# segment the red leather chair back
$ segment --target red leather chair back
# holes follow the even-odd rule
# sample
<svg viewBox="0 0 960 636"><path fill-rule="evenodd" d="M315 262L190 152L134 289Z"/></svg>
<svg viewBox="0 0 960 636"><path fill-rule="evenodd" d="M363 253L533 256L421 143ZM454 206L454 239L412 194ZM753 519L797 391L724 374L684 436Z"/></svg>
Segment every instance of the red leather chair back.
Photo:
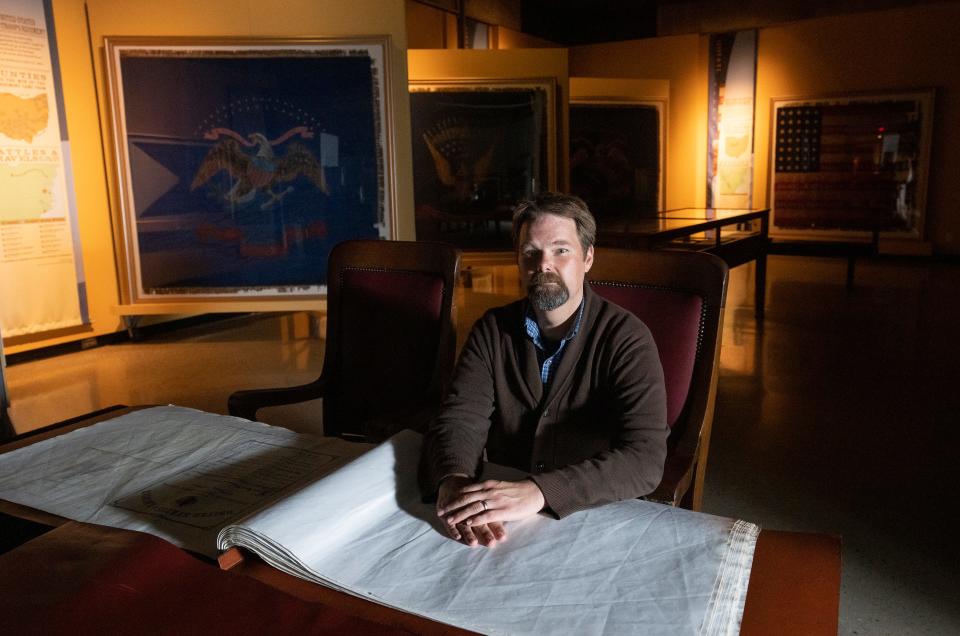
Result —
<svg viewBox="0 0 960 636"><path fill-rule="evenodd" d="M648 326L655 340L665 377L668 421L671 428L675 425L687 400L691 384L700 341L703 302L703 298L696 293L636 284L605 282L591 285L597 293L634 313Z"/></svg>
<svg viewBox="0 0 960 636"><path fill-rule="evenodd" d="M325 371L333 384L325 403L324 418L339 422L371 420L405 414L417 409L435 379L443 329L443 298L446 291L443 276L438 273L347 267L339 273L339 328L336 334L328 333L328 344L338 347Z"/></svg>
<svg viewBox="0 0 960 636"><path fill-rule="evenodd" d="M715 400L721 331L728 268L722 260L710 254L682 251L646 251L597 248L592 269L589 273L590 283L597 293L633 312L649 327L657 345L665 377L668 419L671 430L663 478L659 487L647 499L699 509Z"/></svg>
<svg viewBox="0 0 960 636"><path fill-rule="evenodd" d="M387 241L345 241L331 251L328 268L327 323L325 355L321 378L300 386L239 390L228 397L229 414L254 420L260 408L323 399L323 431L328 436L351 435L377 441L405 428L422 429L439 404L452 372L456 344L452 318L454 287L459 267L460 251L444 243Z"/></svg>
<svg viewBox="0 0 960 636"><path fill-rule="evenodd" d="M452 370L455 356L455 336L452 320L452 302L460 252L442 243L383 241L352 241L338 245L331 254L328 278L328 309L327 340L323 376L328 384L324 399L324 432L329 435L348 433L379 437L398 427L417 426L439 402Z"/></svg>

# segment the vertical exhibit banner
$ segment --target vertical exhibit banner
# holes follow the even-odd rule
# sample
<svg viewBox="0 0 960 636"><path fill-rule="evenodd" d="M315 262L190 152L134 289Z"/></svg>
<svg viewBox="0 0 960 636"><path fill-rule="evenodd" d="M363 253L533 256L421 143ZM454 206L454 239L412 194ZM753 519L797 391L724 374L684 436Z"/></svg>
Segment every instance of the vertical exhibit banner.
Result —
<svg viewBox="0 0 960 636"><path fill-rule="evenodd" d="M746 209L752 207L753 146L757 47L757 30L738 31L710 35L710 52L708 120L707 207Z"/></svg>
<svg viewBox="0 0 960 636"><path fill-rule="evenodd" d="M8 395L4 373L6 364L2 346L0 346L0 438L5 438L16 433L7 411L10 405ZM0 342L2 342L2 332L0 332Z"/></svg>
<svg viewBox="0 0 960 636"><path fill-rule="evenodd" d="M50 0L0 0L0 329L7 337L53 330L88 323L85 288L79 245L70 158Z"/></svg>

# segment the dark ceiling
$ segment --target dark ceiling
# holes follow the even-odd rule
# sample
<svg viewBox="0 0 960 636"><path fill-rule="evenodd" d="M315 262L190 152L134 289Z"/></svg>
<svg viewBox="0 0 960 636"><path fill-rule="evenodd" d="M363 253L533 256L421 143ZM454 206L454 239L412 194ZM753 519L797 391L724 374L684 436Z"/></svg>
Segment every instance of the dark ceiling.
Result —
<svg viewBox="0 0 960 636"><path fill-rule="evenodd" d="M521 0L522 31L566 46L652 37L657 35L658 2L654 0Z"/></svg>
<svg viewBox="0 0 960 636"><path fill-rule="evenodd" d="M519 4L521 31L566 46L691 33L710 33L745 29L814 18L888 9L905 6L933 3L939 0L507 0Z"/></svg>

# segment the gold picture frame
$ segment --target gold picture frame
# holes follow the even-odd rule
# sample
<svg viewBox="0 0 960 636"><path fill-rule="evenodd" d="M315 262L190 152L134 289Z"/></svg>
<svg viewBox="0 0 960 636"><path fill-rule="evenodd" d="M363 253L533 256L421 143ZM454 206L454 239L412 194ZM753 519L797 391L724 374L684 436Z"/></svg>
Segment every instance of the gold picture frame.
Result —
<svg viewBox="0 0 960 636"><path fill-rule="evenodd" d="M612 216L620 220L628 220L635 216L653 216L666 209L666 184L667 100L643 99L618 100L581 98L570 100L570 191L587 201L600 224L603 216ZM605 187L618 179L610 171L621 172L626 190L622 198L627 209L608 211L585 192L580 192L578 169L585 159L594 159L593 166L601 172L598 179ZM652 113L656 128L653 140L656 145L653 158L637 156L648 148L651 136L648 129ZM578 124L578 112L593 112L597 115ZM656 164L656 174L650 179L650 165ZM578 157L579 150L585 150L591 157ZM651 181L656 195L649 196ZM605 169L596 164L606 164ZM628 199L632 205L626 206Z"/></svg>
<svg viewBox="0 0 960 636"><path fill-rule="evenodd" d="M934 92L931 88L887 92L771 99L768 200L771 211L771 235L783 238L816 239L864 239L871 236L900 240L923 240L924 234L932 136Z"/></svg>
<svg viewBox="0 0 960 636"><path fill-rule="evenodd" d="M511 250L510 223L512 209L518 201L543 191L559 188L557 85L555 77L554 78L498 79L426 80L409 82L414 174L414 197L418 239L446 241L466 250Z"/></svg>
<svg viewBox="0 0 960 636"><path fill-rule="evenodd" d="M343 239L396 239L396 197L395 148L390 83L389 36L325 38L105 37L105 52L119 210L115 241L121 272L122 301L136 313L149 304L188 306L200 302L230 312L229 304L320 299L326 294L326 260L330 249Z"/></svg>

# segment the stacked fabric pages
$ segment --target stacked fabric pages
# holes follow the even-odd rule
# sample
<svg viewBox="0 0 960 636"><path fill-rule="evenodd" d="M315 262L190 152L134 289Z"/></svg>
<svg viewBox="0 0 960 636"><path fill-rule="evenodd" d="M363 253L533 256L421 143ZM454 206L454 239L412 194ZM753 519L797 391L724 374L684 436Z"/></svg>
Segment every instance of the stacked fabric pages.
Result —
<svg viewBox="0 0 960 636"><path fill-rule="evenodd" d="M270 564L293 575L408 611L479 632L508 634L737 633L758 528L750 524L635 500L577 513L560 521L543 516L510 524L508 540L491 549L470 548L446 538L431 505L421 503L416 481L421 436L404 431L342 468L220 533L218 548L240 545L257 553ZM491 478L517 477L501 467L488 466Z"/></svg>

